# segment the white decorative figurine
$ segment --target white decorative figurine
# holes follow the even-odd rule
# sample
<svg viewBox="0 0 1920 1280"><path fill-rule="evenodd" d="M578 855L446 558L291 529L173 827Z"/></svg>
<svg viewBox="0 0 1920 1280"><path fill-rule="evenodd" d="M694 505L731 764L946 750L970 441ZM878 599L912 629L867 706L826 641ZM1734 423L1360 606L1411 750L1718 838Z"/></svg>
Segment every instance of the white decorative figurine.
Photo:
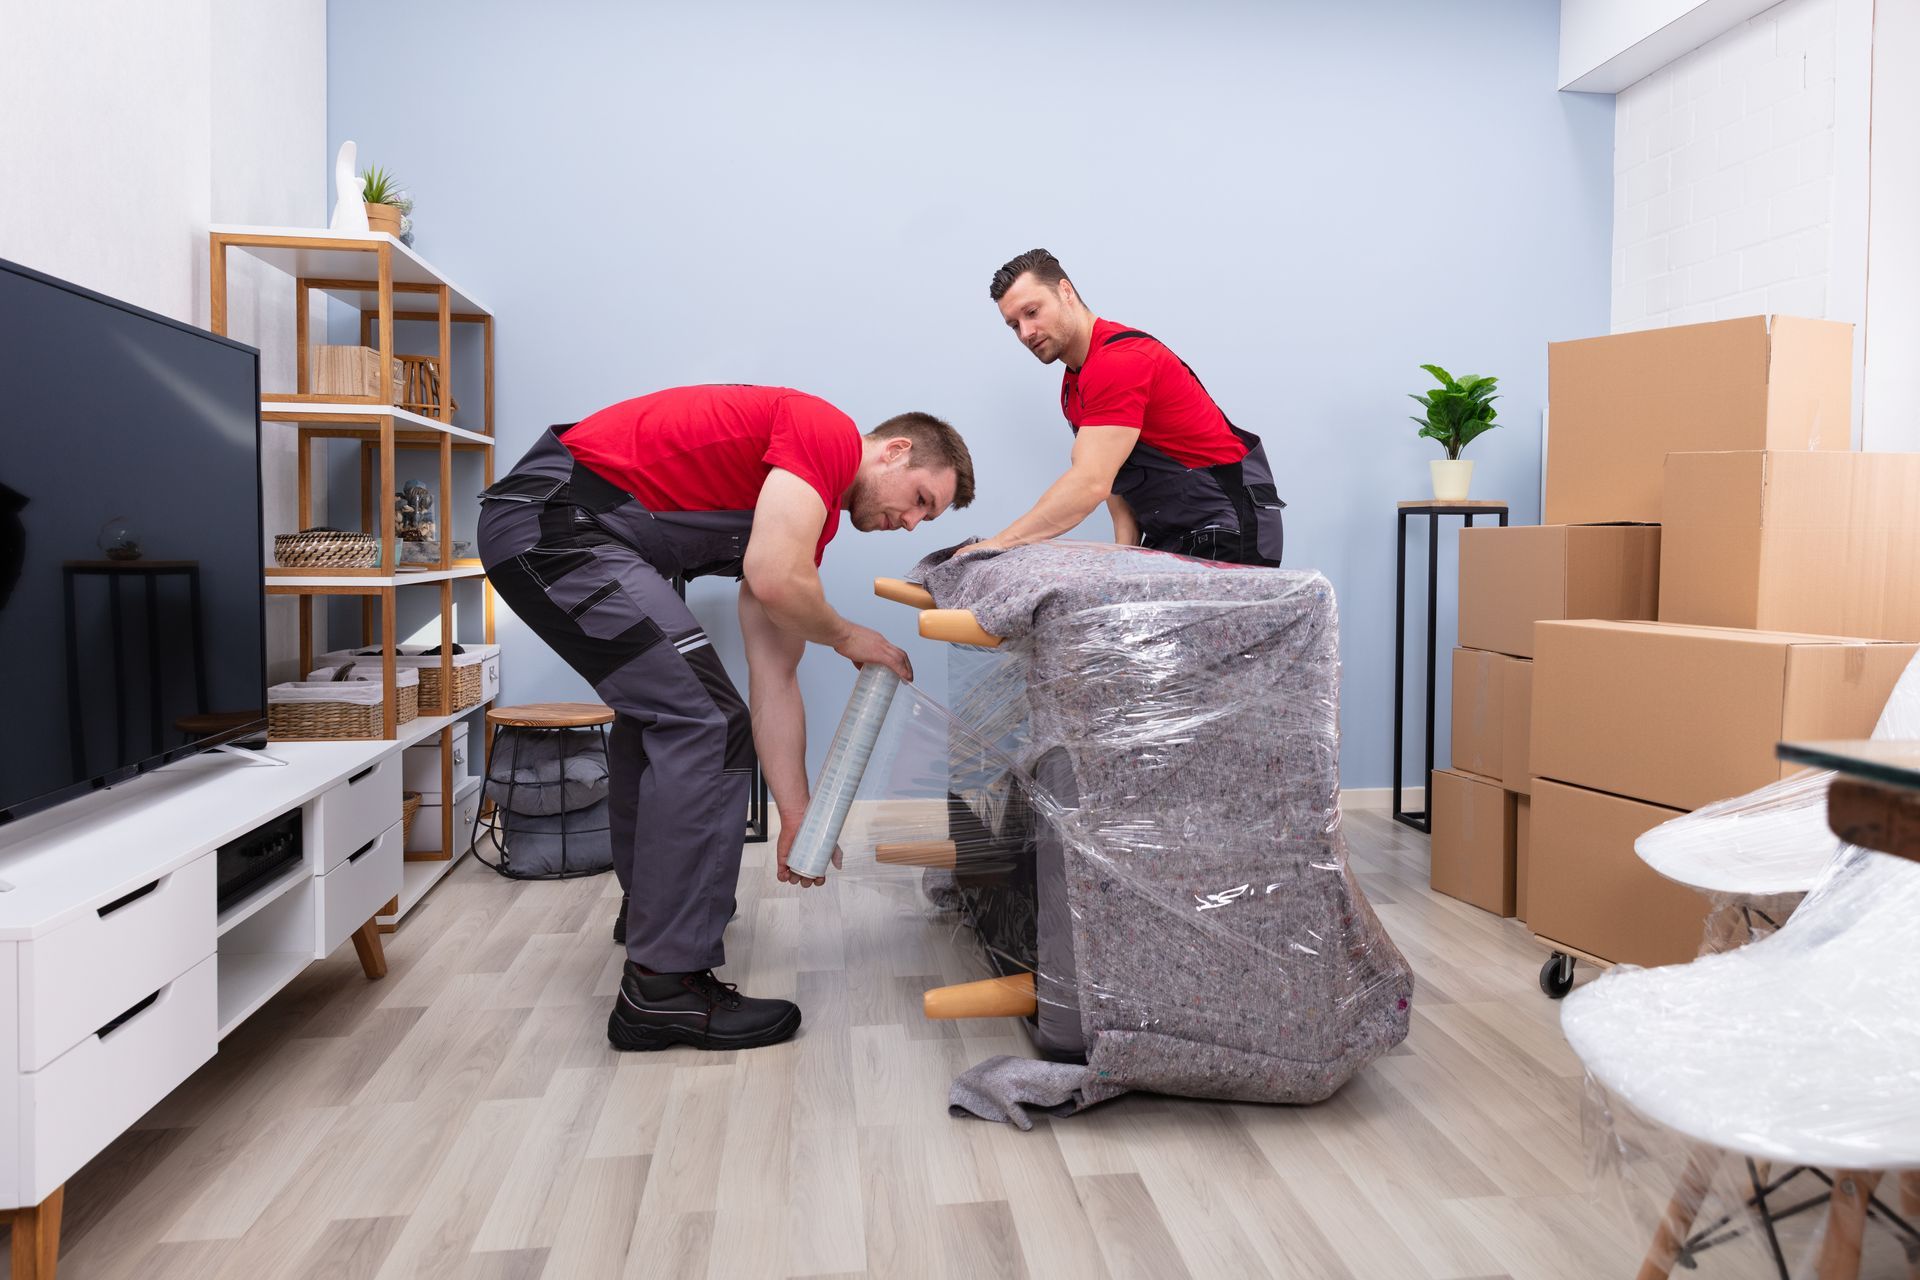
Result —
<svg viewBox="0 0 1920 1280"><path fill-rule="evenodd" d="M370 228L362 198L363 179L355 173L357 157L356 144L350 140L343 143L336 157L335 183L337 200L330 221L330 230L366 234Z"/></svg>

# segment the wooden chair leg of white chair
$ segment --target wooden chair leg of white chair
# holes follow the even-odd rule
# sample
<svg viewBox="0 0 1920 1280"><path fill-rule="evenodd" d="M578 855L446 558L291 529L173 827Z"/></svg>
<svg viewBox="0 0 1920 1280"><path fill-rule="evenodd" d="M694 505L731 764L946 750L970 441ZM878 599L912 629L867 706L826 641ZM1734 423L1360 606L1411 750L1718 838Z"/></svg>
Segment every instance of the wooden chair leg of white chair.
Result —
<svg viewBox="0 0 1920 1280"><path fill-rule="evenodd" d="M1858 1280L1867 1208L1874 1189L1882 1175L1878 1172L1841 1170L1835 1172L1827 1224L1816 1273L1818 1280Z"/></svg>
<svg viewBox="0 0 1920 1280"><path fill-rule="evenodd" d="M931 989L923 995L923 1012L928 1019L949 1019L987 1017L1031 1016L1038 1010L1034 976L1029 973L1018 973L1010 976Z"/></svg>
<svg viewBox="0 0 1920 1280"><path fill-rule="evenodd" d="M1656 1229L1653 1240L1637 1274L1637 1280L1667 1280L1685 1244L1710 1186L1712 1173L1718 1158L1718 1151L1707 1147L1694 1147L1691 1152L1676 1189Z"/></svg>
<svg viewBox="0 0 1920 1280"><path fill-rule="evenodd" d="M882 864L925 867L952 870L957 862L957 846L953 840L925 840L921 841L885 842L875 845L876 860Z"/></svg>

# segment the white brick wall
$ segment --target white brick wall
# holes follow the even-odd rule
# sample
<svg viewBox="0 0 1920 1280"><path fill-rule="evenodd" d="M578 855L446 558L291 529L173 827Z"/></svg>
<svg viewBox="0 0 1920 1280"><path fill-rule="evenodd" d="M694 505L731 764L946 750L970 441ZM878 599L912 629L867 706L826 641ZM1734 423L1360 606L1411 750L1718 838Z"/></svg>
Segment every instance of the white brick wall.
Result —
<svg viewBox="0 0 1920 1280"><path fill-rule="evenodd" d="M1821 317L1829 314L1834 235L1836 11L1841 0L1786 0L1622 91L1616 97L1612 326L1614 332L1772 312Z"/></svg>

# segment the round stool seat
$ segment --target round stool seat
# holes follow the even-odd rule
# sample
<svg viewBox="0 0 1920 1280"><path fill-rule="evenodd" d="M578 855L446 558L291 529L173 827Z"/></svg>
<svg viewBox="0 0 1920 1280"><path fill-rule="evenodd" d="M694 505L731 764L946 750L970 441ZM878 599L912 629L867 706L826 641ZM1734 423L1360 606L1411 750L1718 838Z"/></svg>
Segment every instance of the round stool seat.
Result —
<svg viewBox="0 0 1920 1280"><path fill-rule="evenodd" d="M489 725L539 729L581 728L609 724L616 718L613 710L605 705L573 702L525 704L491 708L485 717Z"/></svg>

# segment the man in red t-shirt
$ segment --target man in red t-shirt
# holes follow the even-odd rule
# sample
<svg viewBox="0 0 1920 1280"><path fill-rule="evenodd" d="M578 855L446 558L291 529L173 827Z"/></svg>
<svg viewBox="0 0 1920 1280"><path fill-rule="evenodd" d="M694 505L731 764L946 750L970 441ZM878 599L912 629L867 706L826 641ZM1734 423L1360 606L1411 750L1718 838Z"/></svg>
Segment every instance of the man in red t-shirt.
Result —
<svg viewBox="0 0 1920 1280"><path fill-rule="evenodd" d="M786 858L809 801L802 701L796 671L807 641L828 645L857 665L876 661L911 680L906 654L876 631L845 620L825 600L817 567L845 512L858 531L909 529L973 498L972 460L957 431L930 414L901 414L863 435L848 416L819 398L789 389L730 385L676 388L616 404L574 424L550 428L508 476L485 492L477 542L494 591L588 682L617 715L609 737L609 815L613 865L628 896L615 932L629 956L607 1034L617 1049L744 1048L786 1040L800 1024L792 1002L746 997L711 973L724 962L722 935L731 916L755 749L781 816L776 873L783 883L820 884L789 871ZM674 584L707 573L740 577L739 616L749 669L751 716Z"/></svg>
<svg viewBox="0 0 1920 1280"><path fill-rule="evenodd" d="M1073 528L1104 501L1109 507L1117 541L1208 559L1251 565L1278 565L1282 551L1281 503L1260 438L1231 424L1190 368L1167 347L1146 333L1094 316L1053 254L1038 248L1008 261L993 277L989 291L1007 325L1042 363L1064 363L1060 406L1075 436L1070 467L1023 516L992 538L967 549L1005 548L1059 536Z"/></svg>

